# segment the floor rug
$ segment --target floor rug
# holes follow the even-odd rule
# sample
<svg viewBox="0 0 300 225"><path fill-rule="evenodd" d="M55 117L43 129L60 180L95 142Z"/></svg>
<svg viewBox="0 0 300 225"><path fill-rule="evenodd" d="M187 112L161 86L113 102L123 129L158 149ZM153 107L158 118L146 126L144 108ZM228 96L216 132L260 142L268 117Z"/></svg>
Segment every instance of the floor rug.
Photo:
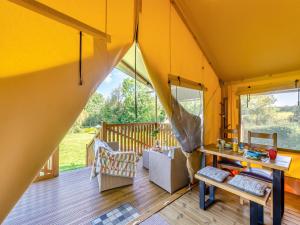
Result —
<svg viewBox="0 0 300 225"><path fill-rule="evenodd" d="M138 217L140 215L137 209L132 206L131 204L127 203L122 205L117 208L110 211L96 218L92 221L91 222L92 225L124 225Z"/></svg>
<svg viewBox="0 0 300 225"><path fill-rule="evenodd" d="M142 225L169 225L159 214L155 214L153 215L146 220L139 224Z"/></svg>

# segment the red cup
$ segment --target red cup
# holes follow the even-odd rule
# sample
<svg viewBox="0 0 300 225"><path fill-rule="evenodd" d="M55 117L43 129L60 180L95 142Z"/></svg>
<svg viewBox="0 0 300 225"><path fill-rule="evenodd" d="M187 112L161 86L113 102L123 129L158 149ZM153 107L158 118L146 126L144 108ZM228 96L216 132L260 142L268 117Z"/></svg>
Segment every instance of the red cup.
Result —
<svg viewBox="0 0 300 225"><path fill-rule="evenodd" d="M277 150L275 149L269 149L268 151L269 157L271 160L275 160L277 156Z"/></svg>

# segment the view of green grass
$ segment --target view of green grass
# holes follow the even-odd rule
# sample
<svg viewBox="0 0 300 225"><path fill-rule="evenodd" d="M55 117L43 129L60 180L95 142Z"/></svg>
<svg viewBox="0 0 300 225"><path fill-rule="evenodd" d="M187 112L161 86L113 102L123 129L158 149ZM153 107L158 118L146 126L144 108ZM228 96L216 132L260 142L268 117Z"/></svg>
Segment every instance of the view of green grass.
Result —
<svg viewBox="0 0 300 225"><path fill-rule="evenodd" d="M297 104L297 94L291 95L291 92L288 93L292 96L287 96L285 92L281 93L271 94L260 94L252 95L249 101L249 96L245 95L241 96L241 121L242 141L248 142L248 131L263 133L277 133L278 138L277 141L277 147L282 148L296 150L300 151L300 125L300 108ZM289 105L277 105L278 100L278 96L285 96L293 99L294 101ZM270 140L253 139L254 143L258 143L267 145L271 145Z"/></svg>
<svg viewBox="0 0 300 225"><path fill-rule="evenodd" d="M138 93L137 97L138 111L137 110L138 118L136 118L134 109L135 101L135 84L134 79L128 77L123 79L119 86L113 89L109 96L106 97L97 91L91 97L81 113L60 145L59 171L65 171L80 168L85 166L86 160L86 146L92 139L97 130L96 129L101 123L103 121L110 123L148 122L156 121L155 104L155 96L153 93L149 93L150 89L141 83L137 83ZM161 122L165 121L166 116L162 106L158 104L157 120Z"/></svg>
<svg viewBox="0 0 300 225"><path fill-rule="evenodd" d="M59 170L62 171L66 171L75 169L80 168L85 166L86 154L86 144L87 144L93 139L94 135L93 133L68 133L63 140L60 145L59 160Z"/></svg>

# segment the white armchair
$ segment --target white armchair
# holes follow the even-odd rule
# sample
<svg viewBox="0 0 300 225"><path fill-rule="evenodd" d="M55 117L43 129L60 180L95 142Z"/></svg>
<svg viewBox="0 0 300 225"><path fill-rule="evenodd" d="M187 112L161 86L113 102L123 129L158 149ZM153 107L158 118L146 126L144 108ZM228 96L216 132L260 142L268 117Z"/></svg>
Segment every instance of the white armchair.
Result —
<svg viewBox="0 0 300 225"><path fill-rule="evenodd" d="M189 184L189 178L188 171L186 165L186 158L179 147L175 147L173 151L174 151L173 158L169 157L167 153L162 153L155 151L149 151L149 180L158 185L170 193L173 193L179 189L184 187Z"/></svg>
<svg viewBox="0 0 300 225"><path fill-rule="evenodd" d="M136 172L136 165L137 157L134 152L119 152L119 142L108 142L107 144L113 152L108 151L107 153L100 147L99 151L95 151L95 159L92 170L91 177L97 176L99 187L99 192L133 184L133 180ZM96 141L94 144L97 145Z"/></svg>

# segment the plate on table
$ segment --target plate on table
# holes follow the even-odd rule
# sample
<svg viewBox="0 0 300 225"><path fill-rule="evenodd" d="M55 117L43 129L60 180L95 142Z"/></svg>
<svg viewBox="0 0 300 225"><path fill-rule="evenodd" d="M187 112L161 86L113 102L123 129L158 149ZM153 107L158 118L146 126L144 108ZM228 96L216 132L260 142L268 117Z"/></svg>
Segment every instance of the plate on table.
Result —
<svg viewBox="0 0 300 225"><path fill-rule="evenodd" d="M246 158L250 159L259 160L263 157L266 157L267 155L267 153L265 152L260 152L252 150L248 150L245 155Z"/></svg>

